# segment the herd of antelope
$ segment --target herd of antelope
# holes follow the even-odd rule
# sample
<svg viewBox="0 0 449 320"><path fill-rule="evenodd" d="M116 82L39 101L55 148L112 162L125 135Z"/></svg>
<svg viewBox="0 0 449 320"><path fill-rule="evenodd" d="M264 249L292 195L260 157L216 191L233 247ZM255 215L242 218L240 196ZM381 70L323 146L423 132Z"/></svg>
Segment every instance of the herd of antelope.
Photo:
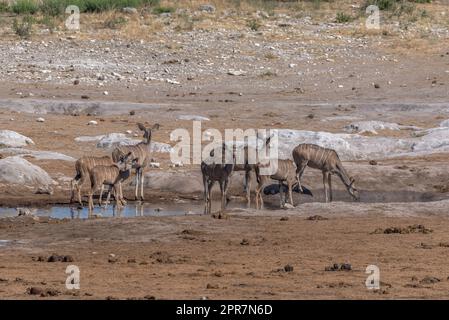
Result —
<svg viewBox="0 0 449 320"><path fill-rule="evenodd" d="M244 159L243 164L237 164L235 160L235 149L231 150L233 162L229 163L210 161L202 161L201 168L204 188L205 214L211 214L211 190L216 181L220 184L221 196L221 211L225 210L230 179L234 171L245 171L244 187L246 194L247 207L250 207L251 201L250 195L251 187L251 172L255 173L257 184L255 191L256 209L263 209L262 191L272 179L279 183L280 206L284 207L288 197L288 203L294 207L292 193L294 189L301 193L305 193L300 180L307 166L322 171L325 196L326 203L333 200L331 177L334 173L339 177L352 197L357 200L359 196L353 178L349 176L342 164L336 151L313 144L300 144L291 151L294 161L279 159L275 172L265 176L262 169L268 165L257 161L255 164L249 162L249 154L254 151L248 145L244 147ZM102 197L105 185L109 187L105 204L106 208L112 194L118 207L126 205L123 195L122 185L131 175L131 170L135 169L136 174L135 189L135 200L144 200L144 172L150 162L151 156L150 150L152 131L159 129L159 123L149 128L138 122L137 127L143 132L143 141L135 145L127 146L119 146L114 149L111 157L107 156L101 157L85 156L77 160L75 165L76 175L71 183L71 203L77 194L78 202L82 207L81 188L87 178L91 181L88 196L89 213L93 210L93 194L100 191L98 205L103 206ZM272 137L268 137L265 141L264 148L268 148ZM228 152L226 143L217 152ZM286 186L287 192L284 199L283 191ZM209 154L213 159L215 149ZM255 150L256 154L260 150Z"/></svg>

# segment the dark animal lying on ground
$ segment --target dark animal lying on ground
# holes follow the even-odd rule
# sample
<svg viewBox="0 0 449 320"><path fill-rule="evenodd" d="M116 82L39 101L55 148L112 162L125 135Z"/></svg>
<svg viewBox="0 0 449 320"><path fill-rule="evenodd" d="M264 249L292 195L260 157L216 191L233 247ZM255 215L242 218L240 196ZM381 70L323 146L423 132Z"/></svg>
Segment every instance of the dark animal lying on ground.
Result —
<svg viewBox="0 0 449 320"><path fill-rule="evenodd" d="M279 184L271 184L264 188L264 194L267 195L271 195L278 194L280 190L279 189ZM312 192L306 187L302 186L303 190L302 194L313 196ZM293 188L293 191L297 193L301 193L301 192L297 183L296 183ZM286 193L288 192L288 188L284 183L283 186L283 192Z"/></svg>

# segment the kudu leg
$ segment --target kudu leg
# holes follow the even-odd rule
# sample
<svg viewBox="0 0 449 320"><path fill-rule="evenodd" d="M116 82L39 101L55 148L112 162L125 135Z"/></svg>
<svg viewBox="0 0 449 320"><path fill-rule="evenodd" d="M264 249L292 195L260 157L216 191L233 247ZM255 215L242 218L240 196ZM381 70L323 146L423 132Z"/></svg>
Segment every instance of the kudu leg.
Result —
<svg viewBox="0 0 449 320"><path fill-rule="evenodd" d="M251 202L251 171L246 171L245 173L246 189L246 193L247 207L250 208Z"/></svg>
<svg viewBox="0 0 449 320"><path fill-rule="evenodd" d="M204 214L207 214L208 204L208 184L207 180L204 175L203 177L203 181L204 195L204 201L205 205L204 210Z"/></svg>
<svg viewBox="0 0 449 320"><path fill-rule="evenodd" d="M332 176L329 172L328 174L328 178L329 194L329 198L331 203L333 201L332 186L332 181L331 183L332 178L331 178Z"/></svg>
<svg viewBox="0 0 449 320"><path fill-rule="evenodd" d="M303 191L301 184L301 180L300 180L304 172L306 167L307 167L308 161L305 161L297 165L296 176L296 178L300 192L304 192Z"/></svg>
<svg viewBox="0 0 449 320"><path fill-rule="evenodd" d="M289 197L289 201L292 206L294 206L293 199L292 191L294 182L293 181L289 181L291 182L288 182L288 189Z"/></svg>
<svg viewBox="0 0 449 320"><path fill-rule="evenodd" d="M104 192L104 184L102 184L100 188L99 201L99 207L103 206L102 205L102 196Z"/></svg>
<svg viewBox="0 0 449 320"><path fill-rule="evenodd" d="M323 172L323 183L325 195L325 202L327 203L329 202L329 198L327 184L328 176L327 178L327 173L325 172Z"/></svg>
<svg viewBox="0 0 449 320"><path fill-rule="evenodd" d="M135 193L135 200L138 200L138 190L140 178L140 169L137 169L136 172Z"/></svg>
<svg viewBox="0 0 449 320"><path fill-rule="evenodd" d="M283 208L285 204L283 188L283 184L282 181L279 181L279 187L280 203L280 208Z"/></svg>
<svg viewBox="0 0 449 320"><path fill-rule="evenodd" d="M144 184L144 173L142 169L141 171L140 185L141 197L141 201L144 201L144 192L143 188Z"/></svg>
<svg viewBox="0 0 449 320"><path fill-rule="evenodd" d="M212 201L211 196L212 193L211 193L214 182L213 181L209 181L208 184L208 195L207 197L208 201L207 206L208 204L208 214L211 214L211 205Z"/></svg>

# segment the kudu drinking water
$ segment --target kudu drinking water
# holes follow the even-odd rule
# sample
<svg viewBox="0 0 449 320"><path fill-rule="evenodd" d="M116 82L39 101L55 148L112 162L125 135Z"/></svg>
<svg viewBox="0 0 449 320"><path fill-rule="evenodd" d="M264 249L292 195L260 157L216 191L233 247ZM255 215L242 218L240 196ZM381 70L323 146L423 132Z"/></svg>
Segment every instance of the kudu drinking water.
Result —
<svg viewBox="0 0 449 320"><path fill-rule="evenodd" d="M323 175L323 182L326 202L333 201L332 192L331 175L335 174L340 177L341 180L349 193L355 200L359 200L359 194L355 186L355 180L348 175L341 162L338 155L335 150L326 148L312 144L300 144L292 150L292 155L297 167L296 172L296 178L301 189L301 177L304 171L307 166L321 170Z"/></svg>

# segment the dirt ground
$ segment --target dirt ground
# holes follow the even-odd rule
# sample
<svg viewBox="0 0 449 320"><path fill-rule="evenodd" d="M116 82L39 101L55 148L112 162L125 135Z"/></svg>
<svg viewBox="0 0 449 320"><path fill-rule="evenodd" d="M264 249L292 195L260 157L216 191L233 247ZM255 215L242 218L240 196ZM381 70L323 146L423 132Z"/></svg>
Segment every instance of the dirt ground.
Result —
<svg viewBox="0 0 449 320"><path fill-rule="evenodd" d="M192 129L192 122L176 119L181 115L201 115L211 120L202 122L203 128L279 128L343 133L343 127L354 120L380 120L430 129L449 117L449 78L448 25L441 12L449 13L447 4L436 0L434 5L417 5L417 10L426 10L430 17L406 24L389 17L379 32L369 32L361 27L363 19L342 25L333 22L337 8L326 8L318 14L310 8L296 15L284 10L267 18L259 31L249 30L247 20L255 14L227 15L220 9L214 17L201 15L201 26L174 32L178 19L175 14L161 22L161 30L148 36L121 30L85 30L74 35L60 31L50 34L38 33L28 40L17 40L5 22L13 18L7 15L0 26L5 35L0 41L2 64L0 68L0 130L13 130L33 139L36 144L26 149L58 152L76 158L86 155L106 155L111 151L97 148L95 142L75 142L75 138L130 130L140 138L137 122L162 125L152 136L153 141L171 144L170 133L177 128ZM314 191L314 198L295 197L296 209L277 210L277 198L269 196L267 210L241 209L241 175L235 174L230 192L235 198L228 204L227 219L214 219L199 212L184 216L58 220L39 217L0 217L0 299L11 299L390 299L394 298L449 299L449 269L446 264L449 247L449 176L447 152L390 158L344 161L345 168L356 178L362 201L353 203L340 182L334 183L337 202L324 204L320 171L307 169L303 182ZM172 169L168 153L154 153L154 160L161 163L161 168L148 170L149 185L145 189L146 201L163 205L183 199L201 204L201 178L198 164ZM36 186L0 183L0 207L37 207L69 203L69 181L75 174L73 161L26 159L45 170L57 182L51 195L35 193ZM65 289L66 267L73 264L80 268L81 290ZM365 285L367 265L380 267L381 290L368 290ZM378 137L410 138L411 131L378 131ZM45 262L53 254L72 257L73 262ZM326 271L326 266L349 263L352 270ZM31 287L49 291L44 296L28 294ZM125 195L131 199L132 185L125 186ZM230 69L245 71L243 76L231 75ZM11 155L4 149L0 149L1 158ZM409 232L407 226L423 225ZM359 1L344 2L348 8ZM46 122L36 122L37 117L44 117ZM307 220L316 215L324 219ZM86 125L93 119L98 125Z"/></svg>

